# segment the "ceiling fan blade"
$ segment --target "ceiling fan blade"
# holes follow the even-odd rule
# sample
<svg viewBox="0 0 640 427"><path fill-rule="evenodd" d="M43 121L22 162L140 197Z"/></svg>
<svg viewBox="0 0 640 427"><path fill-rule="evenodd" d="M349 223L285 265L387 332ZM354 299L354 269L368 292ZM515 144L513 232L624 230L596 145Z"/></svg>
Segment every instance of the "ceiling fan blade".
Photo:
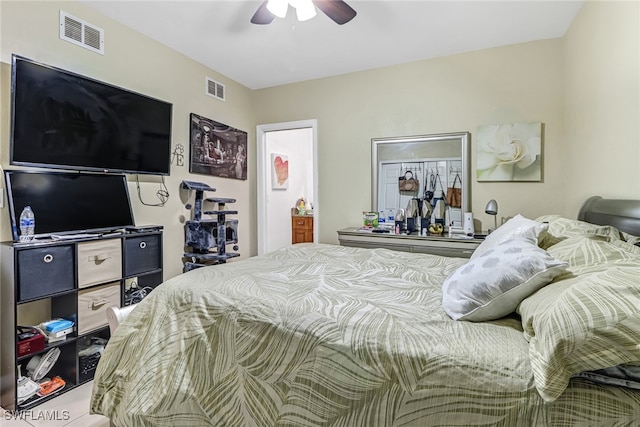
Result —
<svg viewBox="0 0 640 427"><path fill-rule="evenodd" d="M260 25L264 25L269 24L275 19L275 15L270 12L266 7L269 0L265 0L258 8L255 13L251 19L251 23Z"/></svg>
<svg viewBox="0 0 640 427"><path fill-rule="evenodd" d="M337 24L342 25L353 19L357 15L356 11L352 8L343 0L313 0L314 5L323 12Z"/></svg>

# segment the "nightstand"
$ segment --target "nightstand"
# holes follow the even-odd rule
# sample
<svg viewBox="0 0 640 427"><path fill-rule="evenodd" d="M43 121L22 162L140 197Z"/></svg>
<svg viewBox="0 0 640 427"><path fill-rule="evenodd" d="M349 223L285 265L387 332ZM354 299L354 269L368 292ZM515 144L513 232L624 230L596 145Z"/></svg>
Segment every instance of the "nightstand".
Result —
<svg viewBox="0 0 640 427"><path fill-rule="evenodd" d="M314 241L313 230L313 216L309 215L292 215L292 244L301 243L312 242Z"/></svg>
<svg viewBox="0 0 640 427"><path fill-rule="evenodd" d="M401 251L417 253L424 253L452 257L469 258L473 252L480 244L484 240L478 239L471 239L458 237L438 236L399 235L384 233L376 233L359 231L358 227L350 227L338 231L338 238L341 246L346 246L368 248L384 248L397 251Z"/></svg>

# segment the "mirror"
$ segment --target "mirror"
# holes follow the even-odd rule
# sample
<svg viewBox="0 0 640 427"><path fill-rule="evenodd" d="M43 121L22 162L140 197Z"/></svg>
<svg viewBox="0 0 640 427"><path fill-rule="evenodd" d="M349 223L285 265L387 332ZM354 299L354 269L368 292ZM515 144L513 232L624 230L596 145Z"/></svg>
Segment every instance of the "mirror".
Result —
<svg viewBox="0 0 640 427"><path fill-rule="evenodd" d="M376 138L372 139L372 211L380 213L380 222L392 222L396 212L400 209L407 209L412 200L429 200L446 197L447 189L456 181L455 188L461 188L461 202L459 207L445 206L443 222L445 226L452 224L456 227L463 227L463 213L471 210L469 153L470 147L470 133L466 132L450 133L408 137ZM400 191L399 178L406 176L416 178L419 182L413 191ZM430 199L430 192L435 193Z"/></svg>

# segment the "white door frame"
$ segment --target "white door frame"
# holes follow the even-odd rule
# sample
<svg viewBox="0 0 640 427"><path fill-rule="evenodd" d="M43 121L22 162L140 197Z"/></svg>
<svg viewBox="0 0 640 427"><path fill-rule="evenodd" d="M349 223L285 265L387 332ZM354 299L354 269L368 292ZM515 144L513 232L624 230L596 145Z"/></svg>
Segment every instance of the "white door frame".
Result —
<svg viewBox="0 0 640 427"><path fill-rule="evenodd" d="M263 255L266 251L266 238L267 226L266 209L264 209L267 203L266 196L269 184L269 171L265 170L267 152L265 152L266 136L267 132L308 128L312 129L313 180L314 204L314 228L313 232L314 238L314 242L317 242L319 226L318 225L319 210L320 206L319 199L317 154L317 119L306 120L260 125L256 126L257 154L257 226L258 248L258 255Z"/></svg>

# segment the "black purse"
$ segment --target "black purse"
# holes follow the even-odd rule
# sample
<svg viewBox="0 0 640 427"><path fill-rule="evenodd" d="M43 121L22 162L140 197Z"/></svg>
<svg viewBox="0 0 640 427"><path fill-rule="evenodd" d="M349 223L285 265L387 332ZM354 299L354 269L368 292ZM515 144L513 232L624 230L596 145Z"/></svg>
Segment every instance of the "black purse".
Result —
<svg viewBox="0 0 640 427"><path fill-rule="evenodd" d="M426 187L425 190L424 199L430 203L432 200L434 196L435 192L436 180L435 175L431 172L429 179L429 185L428 190Z"/></svg>
<svg viewBox="0 0 640 427"><path fill-rule="evenodd" d="M438 172L437 174L437 171L433 180L431 190L432 188L432 197L430 201L433 207L435 207L437 203L438 200L444 200L445 195L441 180ZM435 197L436 186L438 185L439 183L440 191L440 197Z"/></svg>

